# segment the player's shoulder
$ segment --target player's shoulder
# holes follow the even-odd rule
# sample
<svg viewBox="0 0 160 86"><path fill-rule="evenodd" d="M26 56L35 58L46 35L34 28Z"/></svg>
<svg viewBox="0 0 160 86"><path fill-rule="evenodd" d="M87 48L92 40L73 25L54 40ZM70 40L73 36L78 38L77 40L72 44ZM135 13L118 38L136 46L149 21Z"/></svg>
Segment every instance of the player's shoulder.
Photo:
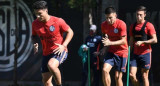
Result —
<svg viewBox="0 0 160 86"><path fill-rule="evenodd" d="M36 19L31 23L33 24L37 24L39 22L38 19Z"/></svg>
<svg viewBox="0 0 160 86"><path fill-rule="evenodd" d="M126 24L123 20L117 19L116 22L117 28L121 29L119 28L123 29L126 29Z"/></svg>
<svg viewBox="0 0 160 86"><path fill-rule="evenodd" d="M54 16L51 16L51 19L56 22L64 21L62 18Z"/></svg>
<svg viewBox="0 0 160 86"><path fill-rule="evenodd" d="M107 21L105 21L101 23L102 26L107 25Z"/></svg>
<svg viewBox="0 0 160 86"><path fill-rule="evenodd" d="M37 19L36 19L32 22L32 26L35 27L42 25L40 21Z"/></svg>
<svg viewBox="0 0 160 86"><path fill-rule="evenodd" d="M126 26L126 24L123 20L119 19L117 19L116 22L120 24L125 24Z"/></svg>
<svg viewBox="0 0 160 86"><path fill-rule="evenodd" d="M153 24L151 22L147 22L146 27L146 29L150 30L154 30L155 29Z"/></svg>
<svg viewBox="0 0 160 86"><path fill-rule="evenodd" d="M152 26L154 25L150 22L148 20L146 26Z"/></svg>
<svg viewBox="0 0 160 86"><path fill-rule="evenodd" d="M50 17L52 21L57 22L58 22L60 18L55 16L52 16Z"/></svg>

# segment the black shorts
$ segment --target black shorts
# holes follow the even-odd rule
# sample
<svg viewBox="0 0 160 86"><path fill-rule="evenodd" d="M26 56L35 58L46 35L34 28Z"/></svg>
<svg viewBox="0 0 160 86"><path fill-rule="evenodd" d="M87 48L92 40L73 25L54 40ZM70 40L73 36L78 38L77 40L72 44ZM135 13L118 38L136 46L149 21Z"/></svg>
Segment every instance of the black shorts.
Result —
<svg viewBox="0 0 160 86"><path fill-rule="evenodd" d="M109 64L113 67L114 66L116 70L122 72L126 72L126 71L127 57L121 57L112 53L108 52L106 57L104 57L104 63L108 63Z"/></svg>
<svg viewBox="0 0 160 86"><path fill-rule="evenodd" d="M138 67L146 69L150 69L151 65L151 53L147 53L143 55L135 55L135 53L131 59L130 63L131 67Z"/></svg>
<svg viewBox="0 0 160 86"><path fill-rule="evenodd" d="M60 56L58 54L54 54L54 53L47 56L43 56L42 62L41 71L42 73L49 72L48 65L48 61L52 58L54 58L58 60L60 65L62 63L67 59L68 54L65 50Z"/></svg>

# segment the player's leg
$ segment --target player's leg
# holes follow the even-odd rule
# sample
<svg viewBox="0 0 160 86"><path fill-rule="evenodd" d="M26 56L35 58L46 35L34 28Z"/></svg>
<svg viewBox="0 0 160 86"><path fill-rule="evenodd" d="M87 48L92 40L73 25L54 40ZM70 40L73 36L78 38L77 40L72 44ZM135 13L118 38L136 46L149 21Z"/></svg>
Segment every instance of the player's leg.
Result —
<svg viewBox="0 0 160 86"><path fill-rule="evenodd" d="M45 86L53 86L52 81L52 74L50 73L48 68L47 65L50 58L50 55L46 56L43 56L42 61L41 71L42 73L42 81L44 85Z"/></svg>
<svg viewBox="0 0 160 86"><path fill-rule="evenodd" d="M112 67L109 63L104 63L103 68L102 75L104 86L111 86L111 81L110 74L109 74Z"/></svg>
<svg viewBox="0 0 160 86"><path fill-rule="evenodd" d="M141 60L143 64L141 71L142 75L143 82L144 86L149 86L149 81L148 77L149 73L149 70L151 66L151 53L147 53L147 54L142 55Z"/></svg>
<svg viewBox="0 0 160 86"><path fill-rule="evenodd" d="M152 67L149 71L149 76L148 74L149 80L149 82L150 86L154 86L153 74Z"/></svg>
<svg viewBox="0 0 160 86"><path fill-rule="evenodd" d="M115 76L116 86L123 86L122 75L123 77L123 72L117 71L115 71Z"/></svg>
<svg viewBox="0 0 160 86"><path fill-rule="evenodd" d="M137 67L130 67L130 77L131 81L134 86L140 86L139 82L136 76L137 71Z"/></svg>
<svg viewBox="0 0 160 86"><path fill-rule="evenodd" d="M144 86L149 86L149 79L148 78L149 70L142 68L141 70L143 82Z"/></svg>
<svg viewBox="0 0 160 86"><path fill-rule="evenodd" d="M132 58L131 56L130 65L130 77L131 81L134 86L139 86L140 85L138 80L136 76L137 70L137 64L138 60L137 62L138 59L136 59L140 56L139 55L135 55L135 53Z"/></svg>
<svg viewBox="0 0 160 86"><path fill-rule="evenodd" d="M110 71L114 64L113 55L113 54L108 52L106 57L104 57L104 62L102 72L102 78L104 85L105 86L111 86L111 80L110 75Z"/></svg>
<svg viewBox="0 0 160 86"><path fill-rule="evenodd" d="M63 63L63 62L67 57L68 54L65 50L60 56L56 55L53 54L48 62L48 68L53 75L55 81L57 86L61 86L62 84L61 78L61 74L59 68L58 68L61 63Z"/></svg>
<svg viewBox="0 0 160 86"><path fill-rule="evenodd" d="M44 84L44 86L53 86L52 81L52 74L49 72L44 72L46 73L42 73L42 81Z"/></svg>
<svg viewBox="0 0 160 86"><path fill-rule="evenodd" d="M126 57L122 57L115 55L114 56L115 68L116 72L115 70L115 76L116 86L123 86L122 75L123 77L123 72L126 72L126 70L127 58Z"/></svg>
<svg viewBox="0 0 160 86"><path fill-rule="evenodd" d="M60 71L58 67L59 67L59 61L57 59L53 58L51 58L48 63L48 67L50 71L53 75L55 81L57 85L61 85L62 84L61 81L61 75Z"/></svg>

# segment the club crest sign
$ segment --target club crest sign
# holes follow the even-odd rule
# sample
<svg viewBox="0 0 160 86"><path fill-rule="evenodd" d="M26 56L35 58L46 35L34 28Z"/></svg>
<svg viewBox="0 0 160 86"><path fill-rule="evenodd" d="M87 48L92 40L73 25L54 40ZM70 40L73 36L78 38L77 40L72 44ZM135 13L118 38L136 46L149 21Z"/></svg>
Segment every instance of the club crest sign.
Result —
<svg viewBox="0 0 160 86"><path fill-rule="evenodd" d="M15 49L14 45L16 40L15 25L14 4L14 0L0 0L0 72L4 72L13 70L14 68L14 57ZM18 52L17 65L18 67L22 65L24 63L31 53L33 46L32 48L31 35L31 30L33 18L33 16L30 10L25 3L21 0L17 0L17 21L19 32L19 41Z"/></svg>
<svg viewBox="0 0 160 86"><path fill-rule="evenodd" d="M53 26L49 26L51 27L49 28L52 33L55 29L56 28L52 25Z"/></svg>

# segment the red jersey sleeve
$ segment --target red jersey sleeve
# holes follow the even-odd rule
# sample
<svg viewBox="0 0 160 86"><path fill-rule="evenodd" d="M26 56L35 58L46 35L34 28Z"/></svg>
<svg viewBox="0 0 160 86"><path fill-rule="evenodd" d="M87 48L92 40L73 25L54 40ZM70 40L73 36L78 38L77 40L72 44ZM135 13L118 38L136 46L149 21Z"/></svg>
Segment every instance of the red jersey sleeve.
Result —
<svg viewBox="0 0 160 86"><path fill-rule="evenodd" d="M147 23L147 34L150 35L156 34L155 28L154 28L153 24L149 23Z"/></svg>
<svg viewBox="0 0 160 86"><path fill-rule="evenodd" d="M66 24L66 23L61 17L59 20L60 29L64 32L65 32L70 28L68 24Z"/></svg>
<svg viewBox="0 0 160 86"><path fill-rule="evenodd" d="M129 36L133 36L133 24L131 24L129 32Z"/></svg>
<svg viewBox="0 0 160 86"><path fill-rule="evenodd" d="M126 25L122 20L119 27L120 29L120 36L127 36L127 30Z"/></svg>
<svg viewBox="0 0 160 86"><path fill-rule="evenodd" d="M35 27L36 27L33 21L32 26L32 35L37 35L35 31Z"/></svg>

